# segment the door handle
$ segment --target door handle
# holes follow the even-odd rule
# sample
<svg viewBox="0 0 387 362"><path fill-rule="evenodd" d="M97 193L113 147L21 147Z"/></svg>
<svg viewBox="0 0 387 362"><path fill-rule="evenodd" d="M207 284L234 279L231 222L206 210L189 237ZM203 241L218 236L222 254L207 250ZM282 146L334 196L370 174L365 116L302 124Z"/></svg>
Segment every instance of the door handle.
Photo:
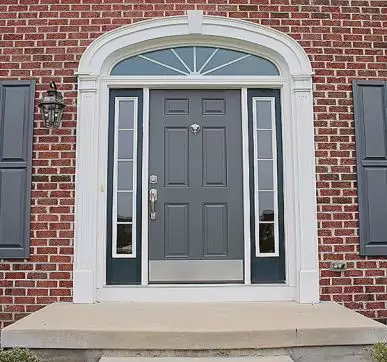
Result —
<svg viewBox="0 0 387 362"><path fill-rule="evenodd" d="M149 193L150 211L150 218L151 220L155 220L156 218L156 209L155 204L157 200L157 190L155 189L150 189Z"/></svg>

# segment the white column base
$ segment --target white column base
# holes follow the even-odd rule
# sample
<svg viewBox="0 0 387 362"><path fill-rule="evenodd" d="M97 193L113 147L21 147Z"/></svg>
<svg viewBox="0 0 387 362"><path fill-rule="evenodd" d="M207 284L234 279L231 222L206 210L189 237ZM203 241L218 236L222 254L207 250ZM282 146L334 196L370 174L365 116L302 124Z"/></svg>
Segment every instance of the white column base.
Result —
<svg viewBox="0 0 387 362"><path fill-rule="evenodd" d="M299 273L297 302L302 303L307 303L312 304L319 303L319 270L301 270Z"/></svg>
<svg viewBox="0 0 387 362"><path fill-rule="evenodd" d="M86 304L95 302L95 293L96 289L94 279L95 281L93 270L75 270L73 274L74 283L73 296L73 303L81 303Z"/></svg>

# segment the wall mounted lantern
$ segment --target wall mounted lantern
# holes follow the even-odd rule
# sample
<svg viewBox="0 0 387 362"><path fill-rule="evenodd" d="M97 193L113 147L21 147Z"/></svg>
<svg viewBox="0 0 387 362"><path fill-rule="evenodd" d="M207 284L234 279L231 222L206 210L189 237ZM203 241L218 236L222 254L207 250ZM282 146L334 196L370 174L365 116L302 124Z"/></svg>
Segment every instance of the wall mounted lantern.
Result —
<svg viewBox="0 0 387 362"><path fill-rule="evenodd" d="M58 128L60 124L62 118L63 110L65 107L62 94L57 89L56 83L52 80L50 83L50 89L44 93L40 103L38 105L41 110L43 116L44 126L50 128Z"/></svg>

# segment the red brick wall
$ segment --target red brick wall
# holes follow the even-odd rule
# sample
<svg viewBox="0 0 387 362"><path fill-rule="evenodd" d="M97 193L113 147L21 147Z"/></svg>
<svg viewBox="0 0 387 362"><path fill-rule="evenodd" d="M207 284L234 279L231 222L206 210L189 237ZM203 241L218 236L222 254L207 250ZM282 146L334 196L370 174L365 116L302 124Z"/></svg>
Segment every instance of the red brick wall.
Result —
<svg viewBox="0 0 387 362"><path fill-rule="evenodd" d="M31 257L27 260L0 261L0 319L3 326L49 303L63 301L71 301L72 287L72 271L76 103L76 78L74 73L82 53L91 41L111 29L146 18L180 15L187 9L202 9L208 14L244 19L271 27L286 33L298 41L309 55L314 69L316 154L317 158L319 239L321 274L321 299L340 302L371 317L381 319L387 318L387 259L363 258L359 256L354 137L351 80L357 78L364 79L387 78L387 1L383 0L64 0L0 0L0 78L37 79L37 99L48 86L50 80L55 80L64 94L67 105L60 130L48 130L43 128L37 111L35 122L32 207ZM329 270L331 260L345 260L349 269L341 274Z"/></svg>

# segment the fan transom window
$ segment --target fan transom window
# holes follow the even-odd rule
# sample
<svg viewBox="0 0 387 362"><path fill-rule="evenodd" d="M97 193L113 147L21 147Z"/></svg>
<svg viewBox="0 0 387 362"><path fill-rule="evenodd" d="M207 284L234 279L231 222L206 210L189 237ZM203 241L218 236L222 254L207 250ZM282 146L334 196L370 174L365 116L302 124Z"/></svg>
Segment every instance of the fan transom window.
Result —
<svg viewBox="0 0 387 362"><path fill-rule="evenodd" d="M276 66L268 60L252 54L228 49L200 46L184 46L153 51L125 59L116 64L111 71L111 75L127 75L138 76L142 75L149 76L159 75L170 76L207 75L216 76L227 76L231 75L242 76L267 76L280 75Z"/></svg>

